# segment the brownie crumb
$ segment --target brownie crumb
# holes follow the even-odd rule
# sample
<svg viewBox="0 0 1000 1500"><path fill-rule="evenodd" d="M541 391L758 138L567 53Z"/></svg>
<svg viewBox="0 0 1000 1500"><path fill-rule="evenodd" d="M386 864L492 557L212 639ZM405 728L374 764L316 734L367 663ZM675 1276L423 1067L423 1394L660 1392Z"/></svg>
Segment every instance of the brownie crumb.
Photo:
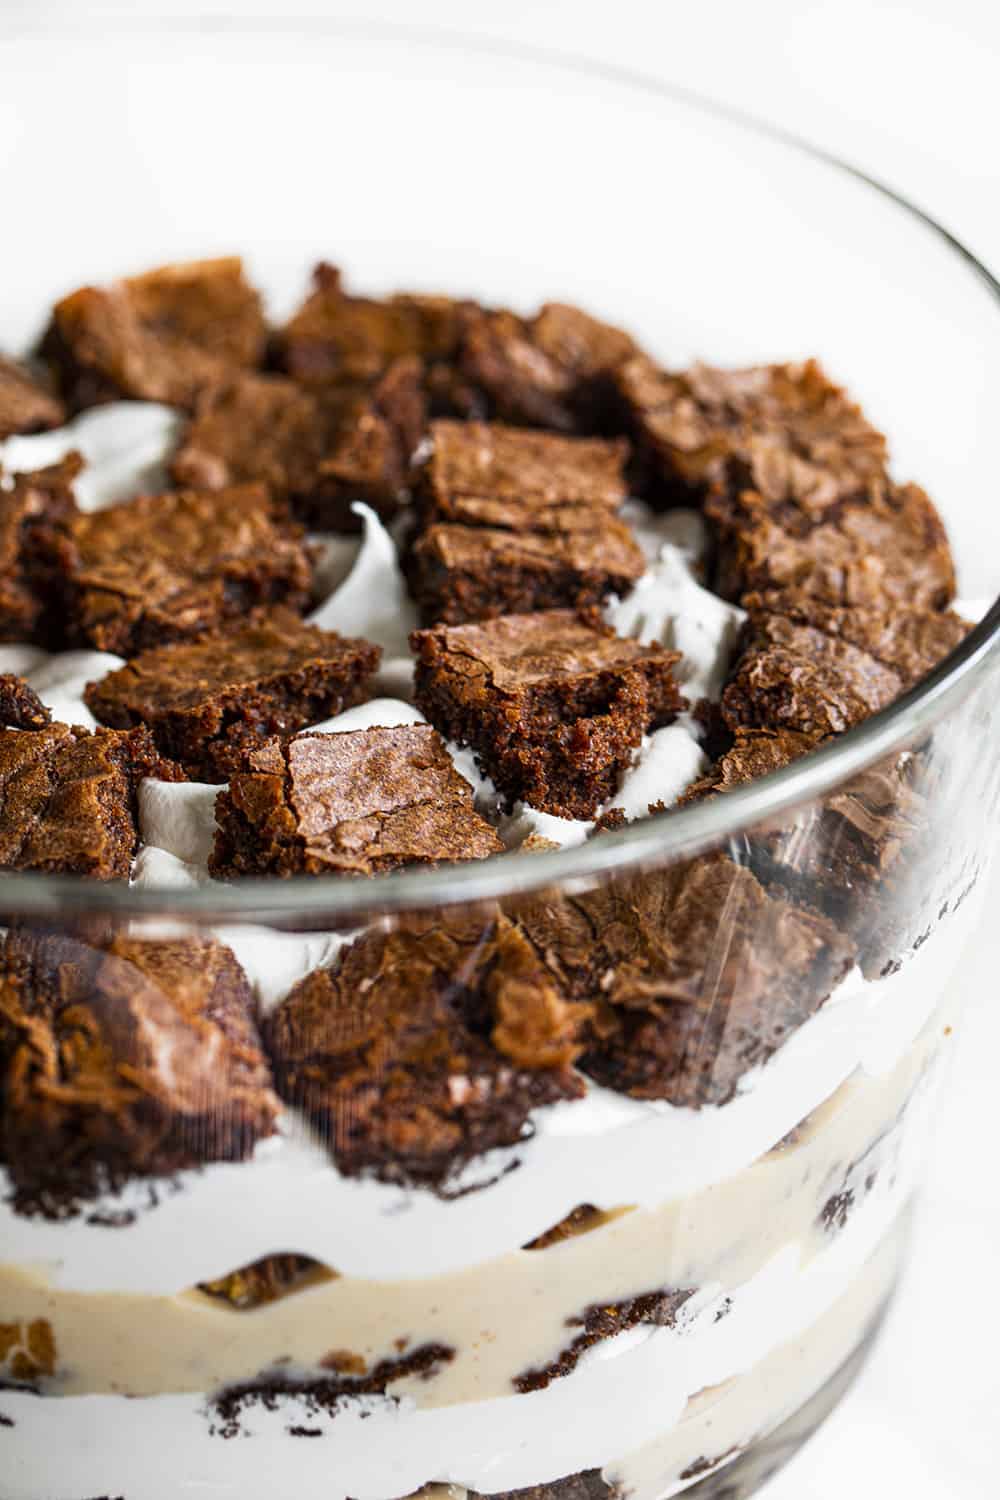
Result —
<svg viewBox="0 0 1000 1500"><path fill-rule="evenodd" d="M249 1310L281 1300L295 1293L337 1278L337 1273L311 1258L298 1254L271 1255L209 1282L198 1283L197 1290L240 1311Z"/></svg>
<svg viewBox="0 0 1000 1500"><path fill-rule="evenodd" d="M161 1176L210 1161L246 1159L259 1139L273 1133L279 1107L255 1030L253 997L245 976L228 947L209 939L147 940L117 936L89 945L67 937L13 934L7 936L0 954L0 1043L2 1119L6 1161L19 1211L61 1217L73 1203L118 1187L130 1177Z"/></svg>
<svg viewBox="0 0 1000 1500"><path fill-rule="evenodd" d="M471 786L455 769L443 743L431 725L420 724L328 734L304 734L284 743L274 740L246 755L245 769L235 772L216 804L217 835L209 866L212 873L221 877L265 873L287 876L297 873L371 875L407 864L438 864L489 857L504 850L497 834L474 809Z"/></svg>
<svg viewBox="0 0 1000 1500"><path fill-rule="evenodd" d="M25 730L40 729L51 722L51 713L27 682L16 674L2 673L0 677L0 725Z"/></svg>
<svg viewBox="0 0 1000 1500"><path fill-rule="evenodd" d="M153 647L198 636L255 607L278 603L301 612L310 601L313 577L311 557L301 528L276 514L265 487L248 484L212 493L186 490L149 496L74 519L61 559L70 622L78 643L127 657Z"/></svg>
<svg viewBox="0 0 1000 1500"><path fill-rule="evenodd" d="M380 1360L367 1375L360 1377L334 1376L297 1380L277 1375L227 1387L211 1399L208 1410L212 1421L211 1434L228 1440L241 1434L243 1415L258 1405L271 1412L279 1411L283 1401L292 1401L309 1416L335 1417L344 1398L363 1396L386 1396L394 1382L409 1377L433 1378L442 1366L454 1358L454 1349L439 1343L428 1343L399 1358ZM301 1435L313 1435L314 1429L303 1429Z"/></svg>
<svg viewBox="0 0 1000 1500"><path fill-rule="evenodd" d="M370 1172L386 1181L418 1182L443 1189L468 1160L494 1147L514 1145L522 1139L532 1108L581 1096L583 1088L571 1065L580 1052L592 1007L568 1003L527 939L510 923L494 914L446 924L414 919L393 933L370 931L341 953L334 967L309 974L265 1021L265 1034L280 1094L307 1117L344 1173Z"/></svg>
<svg viewBox="0 0 1000 1500"><path fill-rule="evenodd" d="M344 637L306 624L288 608L280 607L251 613L193 641L183 641L146 651L85 689L85 702L100 722L119 729L145 724L163 755L179 763L194 780L223 781L246 764L248 754L275 736L289 736L307 725L340 713L368 697L368 683L381 658L380 648L364 640Z"/></svg>
<svg viewBox="0 0 1000 1500"><path fill-rule="evenodd" d="M104 288L87 286L58 301L40 349L55 371L63 397L73 411L121 398L154 401L191 409L201 391L224 378L233 368L258 366L265 352L266 332L260 296L245 279L240 259L232 257L165 266Z"/></svg>
<svg viewBox="0 0 1000 1500"><path fill-rule="evenodd" d="M685 704L671 673L679 655L615 635L595 611L554 610L502 617L482 624L444 627L415 632L410 640L417 657L415 688L417 705L451 742L472 746L483 769L510 804L519 798L536 809L569 818L591 818L612 795L647 731L670 722Z"/></svg>
<svg viewBox="0 0 1000 1500"><path fill-rule="evenodd" d="M13 435L34 433L59 427L65 422L65 411L61 403L31 371L17 362L0 354L0 443Z"/></svg>
<svg viewBox="0 0 1000 1500"><path fill-rule="evenodd" d="M584 1353L596 1344L639 1325L674 1327L678 1313L693 1294L693 1289L673 1291L657 1290L611 1304L595 1304L588 1306L580 1316L568 1320L568 1327L578 1327L582 1329L553 1362L542 1368L528 1370L514 1377L513 1384L518 1392L523 1393L544 1389L554 1380L570 1374L576 1367Z"/></svg>
<svg viewBox="0 0 1000 1500"><path fill-rule="evenodd" d="M604 1211L588 1203L579 1205L554 1226L524 1245L523 1249L529 1251L542 1250L595 1230L619 1216L622 1210Z"/></svg>

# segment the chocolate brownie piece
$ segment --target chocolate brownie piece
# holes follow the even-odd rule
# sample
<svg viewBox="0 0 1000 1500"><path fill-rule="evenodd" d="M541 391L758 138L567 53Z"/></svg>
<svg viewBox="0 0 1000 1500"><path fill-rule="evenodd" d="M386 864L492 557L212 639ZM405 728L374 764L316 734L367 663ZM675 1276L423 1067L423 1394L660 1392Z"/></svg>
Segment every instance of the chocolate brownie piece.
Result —
<svg viewBox="0 0 1000 1500"><path fill-rule="evenodd" d="M424 624L457 624L563 606L577 608L598 604L609 595L627 593L645 571L646 561L628 526L614 516L608 516L592 529L580 528L558 535L436 523L420 535L407 553L406 578Z"/></svg>
<svg viewBox="0 0 1000 1500"><path fill-rule="evenodd" d="M354 296L345 292L338 269L321 262L313 273L312 291L287 324L275 334L273 350L278 365L299 382L310 384L342 380L372 381L382 374L396 358L415 356L427 360L450 360L456 353L468 304L442 297L424 297L402 294L379 300Z"/></svg>
<svg viewBox="0 0 1000 1500"><path fill-rule="evenodd" d="M915 944L953 902L941 896L928 876L940 859L940 841L932 823L926 787L919 785L918 760L903 754L868 769L825 798L751 831L746 838L751 867L768 888L781 887L795 902L824 913L848 931L859 947L859 961L867 976L873 979ZM822 743L810 736L784 730L738 729L731 749L685 795L684 802L735 789L792 762Z"/></svg>
<svg viewBox="0 0 1000 1500"><path fill-rule="evenodd" d="M886 473L886 442L842 389L831 382L816 361L728 370L697 364L682 373L666 372L642 356L625 362L617 371L617 386L637 446L644 493L667 504L699 504L714 487L755 489L769 504L788 503L815 514Z"/></svg>
<svg viewBox="0 0 1000 1500"><path fill-rule="evenodd" d="M955 614L900 606L894 609L826 607L805 595L748 596L750 616L743 632L735 669L721 699L721 713L728 726L784 728L817 737L844 731L897 698L958 644L969 627Z"/></svg>
<svg viewBox="0 0 1000 1500"><path fill-rule="evenodd" d="M628 494L624 473L628 450L626 442L566 437L509 427L499 423L438 421L429 425L430 453L419 471L418 505L423 524L436 522L561 534L579 528L590 530L620 509Z"/></svg>
<svg viewBox="0 0 1000 1500"><path fill-rule="evenodd" d="M150 496L74 519L61 557L71 628L79 641L127 657L154 646L197 636L258 605L280 603L301 611L311 599L312 565L301 527L276 514L264 485L244 485L213 492L185 490Z"/></svg>
<svg viewBox="0 0 1000 1500"><path fill-rule="evenodd" d="M222 781L245 763L246 753L276 735L287 735L352 706L367 696L367 681L377 668L382 650L371 643L309 626L291 611L281 608L253 612L191 642L181 642L149 650L85 689L85 702L99 721L119 730L146 724L162 754L181 764L193 780Z"/></svg>
<svg viewBox="0 0 1000 1500"><path fill-rule="evenodd" d="M614 425L614 371L639 351L628 333L593 318L575 306L547 303L535 317L525 320L508 311L489 312L481 310L468 317L462 341L460 367L470 386L484 395L489 414L505 421L563 432L601 432Z"/></svg>
<svg viewBox="0 0 1000 1500"><path fill-rule="evenodd" d="M65 411L60 401L24 366L0 354L0 442L16 434L27 434L59 427L65 420Z"/></svg>
<svg viewBox="0 0 1000 1500"><path fill-rule="evenodd" d="M0 869L75 873L102 880L127 879L137 846L136 797L138 782L146 775L168 780L180 779L176 768L163 762L145 728L124 734L102 729L94 733L55 722L29 733L16 729L0 729Z"/></svg>
<svg viewBox="0 0 1000 1500"><path fill-rule="evenodd" d="M590 1007L567 1003L526 939L507 921L490 914L449 922L413 918L391 933L373 929L340 954L334 968L312 972L265 1021L265 1035L280 1094L308 1117L344 1174L370 1172L384 1180L445 1185L469 1159L493 1147L514 1145L523 1138L529 1113L534 1107L580 1096L583 1088L571 1065L579 1052Z"/></svg>
<svg viewBox="0 0 1000 1500"><path fill-rule="evenodd" d="M411 458L425 426L421 364L415 359L399 359L372 386L353 382L311 390L278 375L244 374L202 393L171 465L171 476L179 483L207 489L251 481L265 481L277 499L289 500L297 514L319 529L356 530L359 523L349 508L354 500L369 503L384 517L391 516L408 494Z"/></svg>
<svg viewBox="0 0 1000 1500"><path fill-rule="evenodd" d="M474 748L478 762L509 803L521 799L537 809L570 818L590 818L615 791L645 732L670 722L685 704L671 674L679 654L617 636L594 611L555 610L502 617L482 624L447 626L414 632L410 641L417 658L415 689L417 705L448 739Z"/></svg>
<svg viewBox="0 0 1000 1500"><path fill-rule="evenodd" d="M67 403L75 410L122 398L158 401L185 408L191 408L201 390L225 377L234 367L259 365L264 355L266 332L260 297L244 278L241 260L233 257L166 266L105 288L84 287L57 302L41 348L54 367Z"/></svg>
<svg viewBox="0 0 1000 1500"><path fill-rule="evenodd" d="M0 677L0 725L26 730L40 729L51 722L51 714L28 683L15 674L3 673Z"/></svg>
<svg viewBox="0 0 1000 1500"><path fill-rule="evenodd" d="M881 480L821 508L806 509L796 501L776 504L754 489L716 490L709 496L705 508L715 530L716 550L715 592L736 600L749 592L793 589L833 605L914 605L930 609L943 609L955 596L954 565L942 520L927 494L917 484L898 485Z"/></svg>
<svg viewBox="0 0 1000 1500"><path fill-rule="evenodd" d="M57 465L34 472L15 474L11 489L0 488L0 640L58 645L61 629L61 615L55 583L54 540L67 526L77 510L72 485L83 464L78 454L72 454Z"/></svg>
<svg viewBox="0 0 1000 1500"><path fill-rule="evenodd" d="M474 811L471 786L455 769L441 739L429 725L418 724L327 734L304 734L284 743L274 740L246 756L246 769L236 772L216 803L217 839L208 865L214 875L324 873L371 875L409 864L434 864L484 858L503 851L497 833Z"/></svg>
<svg viewBox="0 0 1000 1500"><path fill-rule="evenodd" d="M578 1065L601 1084L633 1094L695 1108L729 1101L745 1073L767 1060L823 1003L854 962L853 944L829 920L767 892L753 873L722 854L713 854L572 898L523 902L515 916L568 995L597 1004L592 1043Z"/></svg>
<svg viewBox="0 0 1000 1500"><path fill-rule="evenodd" d="M79 1200L132 1177L168 1174L209 1161L245 1159L260 1138L272 1134L279 1107L254 1022L254 1003L248 981L231 951L216 941L187 935L183 939L151 940L116 935L94 946L69 937L11 934L0 951L0 1025L4 1031L3 1133L7 1163L19 1207L64 1213Z"/></svg>

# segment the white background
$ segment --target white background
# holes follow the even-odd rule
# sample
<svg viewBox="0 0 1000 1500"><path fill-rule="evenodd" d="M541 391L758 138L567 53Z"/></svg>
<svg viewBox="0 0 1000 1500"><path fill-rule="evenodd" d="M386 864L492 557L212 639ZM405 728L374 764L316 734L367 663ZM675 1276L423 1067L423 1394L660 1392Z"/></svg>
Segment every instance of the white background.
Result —
<svg viewBox="0 0 1000 1500"><path fill-rule="evenodd" d="M61 4L46 0L0 0L0 16L45 19L56 40L61 16L100 26L100 17L116 14L232 15L280 11L408 22L516 39L586 54L655 73L789 126L880 176L934 213L996 272L1000 267L1000 4L995 0L826 0L822 3L762 0L505 0L502 5L456 0L258 3L177 3ZM956 1048L955 1081L937 1138L930 1182L922 1206L918 1252L873 1361L837 1415L797 1460L766 1489L766 1500L997 1500L1000 1490L996 1435L1000 1414L1000 1312L995 1291L1000 1258L997 1101L1000 1090L1000 922L986 924L957 981L969 993L969 1020ZM1000 913L1000 882L995 881L990 911ZM997 507L1000 495L991 494L982 503Z"/></svg>

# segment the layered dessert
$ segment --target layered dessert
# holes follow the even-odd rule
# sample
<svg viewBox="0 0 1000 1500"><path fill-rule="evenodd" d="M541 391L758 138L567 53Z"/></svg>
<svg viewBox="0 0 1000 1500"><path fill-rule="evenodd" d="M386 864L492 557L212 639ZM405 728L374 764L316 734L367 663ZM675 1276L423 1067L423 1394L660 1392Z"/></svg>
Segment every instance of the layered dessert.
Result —
<svg viewBox="0 0 1000 1500"><path fill-rule="evenodd" d="M660 819L666 847L675 810L726 796L821 750L917 685L962 642L978 609L955 603L956 579L944 527L928 494L890 474L886 440L814 361L736 370L662 368L633 336L555 302L531 316L434 295L357 296L326 263L291 320L275 328L237 259L166 267L60 300L33 361L0 360L0 892L0 1470L4 1500L171 1500L187 1489L243 1500L492 1496L596 1500L715 1494L714 1482L834 1381L876 1328L892 1291L957 1004L947 982L975 915L985 841L965 810L976 754L945 729L864 769L822 799L639 869L619 831L639 818ZM17 880L41 872L161 893L156 919L90 915L29 922L17 917ZM199 923L171 909L171 894L247 881L247 920ZM448 867L449 902L394 904L392 873ZM619 869L566 880L558 850L619 839ZM263 880L300 880L302 920L254 922ZM463 903L463 881L485 861L509 864L507 895ZM350 882L352 917L324 922L318 893Z"/></svg>

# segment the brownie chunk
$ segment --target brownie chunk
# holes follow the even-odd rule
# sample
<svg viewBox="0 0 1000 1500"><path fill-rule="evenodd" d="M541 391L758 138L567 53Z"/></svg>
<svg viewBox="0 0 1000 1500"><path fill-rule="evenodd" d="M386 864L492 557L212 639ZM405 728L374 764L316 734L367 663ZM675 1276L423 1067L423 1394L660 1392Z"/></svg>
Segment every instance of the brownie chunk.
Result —
<svg viewBox="0 0 1000 1500"><path fill-rule="evenodd" d="M493 1147L514 1145L523 1138L529 1112L538 1106L580 1096L583 1086L570 1065L578 1054L590 1007L567 1003L526 939L508 922L490 915L444 923L412 919L391 934L374 928L341 953L334 968L309 974L267 1020L265 1034L280 1094L307 1115L343 1173L370 1172L382 1179L444 1186L469 1159Z"/></svg>
<svg viewBox="0 0 1000 1500"><path fill-rule="evenodd" d="M72 485L83 464L78 454L72 454L57 465L34 472L15 474L12 489L0 489L0 640L58 645L62 622L56 592L54 555L55 539L67 526L77 510Z"/></svg>
<svg viewBox="0 0 1000 1500"><path fill-rule="evenodd" d="M311 384L341 380L370 381L380 376L397 358L414 356L431 361L452 359L457 350L468 304L442 297L424 297L402 294L379 300L350 295L344 290L339 270L321 262L313 273L312 291L290 321L274 337L274 352L280 367L300 382Z"/></svg>
<svg viewBox="0 0 1000 1500"><path fill-rule="evenodd" d="M793 730L816 738L844 731L888 704L919 679L960 642L969 627L957 615L901 606L890 610L828 608L805 596L776 595L748 597L749 614L735 671L722 696L721 713L728 725Z"/></svg>
<svg viewBox="0 0 1000 1500"><path fill-rule="evenodd" d="M192 642L181 642L149 650L85 689L85 702L100 722L119 729L146 724L162 754L180 763L194 780L223 781L245 763L246 753L276 735L287 735L351 706L367 697L367 681L377 668L382 650L371 643L309 626L288 609L254 612Z"/></svg>
<svg viewBox="0 0 1000 1500"><path fill-rule="evenodd" d="M27 434L59 427L65 420L65 411L62 405L30 371L15 361L0 355L0 442L16 434Z"/></svg>
<svg viewBox="0 0 1000 1500"><path fill-rule="evenodd" d="M725 1103L736 1091L741 1076L768 1059L823 1003L854 961L854 945L827 920L766 892L752 872L721 854L712 854L647 876L609 885L580 897L526 902L515 916L568 995L597 1004L593 1041L578 1065L598 1082L641 1098L663 1099L688 1107Z"/></svg>
<svg viewBox="0 0 1000 1500"><path fill-rule="evenodd" d="M26 730L35 730L43 727L51 721L51 714L28 683L15 674L5 673L0 675L0 725Z"/></svg>
<svg viewBox="0 0 1000 1500"><path fill-rule="evenodd" d="M483 624L442 627L413 633L410 641L417 658L415 685L417 705L450 741L474 747L479 764L509 802L521 799L537 809L570 818L591 818L614 791L646 732L669 722L685 704L670 671L679 655L617 636L594 611L556 610L507 616Z"/></svg>
<svg viewBox="0 0 1000 1500"><path fill-rule="evenodd" d="M284 743L275 740L246 756L247 769L237 772L216 803L217 834L209 869L216 875L323 873L371 875L409 864L435 864L485 858L504 849L494 830L474 811L471 786L455 769L435 730L420 724L328 734L304 734Z"/></svg>
<svg viewBox="0 0 1000 1500"><path fill-rule="evenodd" d="M525 320L507 311L479 311L468 318L462 343L460 368L471 388L482 392L487 413L508 422L571 433L600 432L614 426L615 398L613 376L618 367L639 351L629 335L568 304L546 304L534 318Z"/></svg>
<svg viewBox="0 0 1000 1500"><path fill-rule="evenodd" d="M955 595L955 572L943 522L929 497L918 485L880 481L819 511L806 511L795 503L774 505L754 490L714 491L706 503L706 512L715 527L717 557L714 587L723 597L736 599L751 591L794 589L832 605L914 605L930 609L944 608Z"/></svg>
<svg viewBox="0 0 1000 1500"><path fill-rule="evenodd" d="M624 472L628 449L624 442L574 438L513 428L498 423L438 421L430 425L431 450L419 473L419 502L421 518L425 524L436 522L561 534L580 528L589 531L619 510L628 495Z"/></svg>
<svg viewBox="0 0 1000 1500"><path fill-rule="evenodd" d="M69 1211L75 1202L134 1177L167 1174L208 1161L244 1159L260 1138L272 1134L279 1107L255 1028L253 1000L247 979L230 950L211 939L150 940L117 936L93 946L67 936L37 937L13 933L0 949L0 1031L4 1035L3 1138L18 1207L57 1214Z"/></svg>
<svg viewBox="0 0 1000 1500"><path fill-rule="evenodd" d="M105 288L85 287L57 302L41 348L54 367L67 403L75 410L122 398L156 401L185 408L192 407L200 391L226 376L234 367L259 365L264 355L266 332L260 297L244 278L241 260L235 257L166 266Z"/></svg>
<svg viewBox="0 0 1000 1500"><path fill-rule="evenodd" d="M859 949L859 960L867 976L873 979L909 949L940 918L944 904L929 874L940 860L940 843L933 829L925 789L918 787L917 762L905 754L868 769L827 797L751 831L746 842L754 873L769 887L779 886L797 903L825 913L851 934ZM784 731L738 729L731 749L685 795L685 802L735 789L806 754L820 743L810 736Z"/></svg>
<svg viewBox="0 0 1000 1500"><path fill-rule="evenodd" d="M137 846L136 797L138 782L146 775L168 780L179 779L176 769L161 760L146 729L123 734L103 729L92 733L58 723L44 726L29 734L17 729L0 729L0 869L73 873L103 880L127 879Z"/></svg>
<svg viewBox="0 0 1000 1500"><path fill-rule="evenodd" d="M301 611L309 602L312 583L312 561L300 527L275 513L264 486L247 485L211 492L186 490L150 496L74 519L62 560L72 630L79 641L127 657L154 646L197 636L258 605L280 603Z"/></svg>
<svg viewBox="0 0 1000 1500"><path fill-rule="evenodd" d="M617 385L637 447L644 493L667 504L701 503L713 487L756 490L769 504L788 503L814 515L885 474L886 442L842 389L831 383L816 361L726 371L698 363L683 373L665 372L643 356L625 362L617 372Z"/></svg>
<svg viewBox="0 0 1000 1500"><path fill-rule="evenodd" d="M405 560L408 583L424 624L457 624L563 606L573 608L599 604L608 594L626 594L646 570L645 558L627 525L610 515L592 530L578 529L559 535L444 524L433 525L416 539Z"/></svg>
<svg viewBox="0 0 1000 1500"><path fill-rule="evenodd" d="M423 432L425 408L420 361L400 358L371 385L351 381L312 390L277 375L244 374L202 393L171 465L172 476L178 483L211 490L249 481L264 481L276 498L290 501L296 513L318 529L356 530L359 524L349 508L358 499L371 505L384 517L391 516L408 494L411 459Z"/></svg>

